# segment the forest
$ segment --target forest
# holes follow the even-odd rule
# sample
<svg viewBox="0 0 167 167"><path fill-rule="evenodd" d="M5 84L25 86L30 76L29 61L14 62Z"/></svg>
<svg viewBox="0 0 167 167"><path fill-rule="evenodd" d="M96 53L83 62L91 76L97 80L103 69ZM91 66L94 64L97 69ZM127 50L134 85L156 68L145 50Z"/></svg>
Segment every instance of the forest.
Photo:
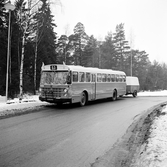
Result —
<svg viewBox="0 0 167 167"><path fill-rule="evenodd" d="M51 7L52 3L48 0L15 0L14 4L15 8L11 13L10 46L9 62L8 97L13 98L26 93L37 94L39 88L41 68L42 64L51 64L53 63L60 64L64 63L68 65L79 65L87 67L96 67L106 69L121 70L125 72L127 76L133 75L138 77L140 82L140 91L151 90L151 91L158 90L162 90L167 89L167 64L157 62L156 59L153 63L149 60L149 56L145 50L135 50L130 47L130 42L126 40L125 36L124 23L118 23L115 27L114 33L113 31L107 33L103 41L97 40L93 35L89 36L87 34L83 23L78 22L73 29L73 33L69 35L63 34L59 36L57 35L56 30L56 20L52 14ZM9 13L5 8L6 0L1 0L0 3L0 79L0 95L5 95L6 83L7 61L8 37Z"/></svg>

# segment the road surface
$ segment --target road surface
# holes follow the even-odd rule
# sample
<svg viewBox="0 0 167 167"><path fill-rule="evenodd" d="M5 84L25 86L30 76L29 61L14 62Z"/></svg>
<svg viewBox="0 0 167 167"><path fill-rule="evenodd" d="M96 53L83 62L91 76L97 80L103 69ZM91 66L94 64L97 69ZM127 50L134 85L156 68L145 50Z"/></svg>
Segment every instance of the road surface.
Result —
<svg viewBox="0 0 167 167"><path fill-rule="evenodd" d="M35 112L29 114L0 120L0 166L3 167L88 167L94 162L96 158L102 155L111 148L116 141L120 139L134 120L146 110L153 106L166 101L166 97L140 97L134 98L130 97L121 98L114 102L108 100L95 102L83 107L79 107L76 105L65 105L60 108L53 106L45 108L39 112Z"/></svg>

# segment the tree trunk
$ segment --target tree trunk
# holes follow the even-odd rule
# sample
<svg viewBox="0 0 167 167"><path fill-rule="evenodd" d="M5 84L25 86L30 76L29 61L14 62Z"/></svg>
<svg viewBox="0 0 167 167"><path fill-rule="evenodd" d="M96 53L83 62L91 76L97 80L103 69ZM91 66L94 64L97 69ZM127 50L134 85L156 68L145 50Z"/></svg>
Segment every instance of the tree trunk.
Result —
<svg viewBox="0 0 167 167"><path fill-rule="evenodd" d="M37 71L36 73L36 68L37 54L37 38L36 40L35 53L34 67L34 95L36 95L36 75Z"/></svg>
<svg viewBox="0 0 167 167"><path fill-rule="evenodd" d="M23 70L24 58L25 44L25 35L23 35L22 44L22 49L21 58L20 71L20 86L19 84L20 90L20 97L19 98L21 102L23 95Z"/></svg>

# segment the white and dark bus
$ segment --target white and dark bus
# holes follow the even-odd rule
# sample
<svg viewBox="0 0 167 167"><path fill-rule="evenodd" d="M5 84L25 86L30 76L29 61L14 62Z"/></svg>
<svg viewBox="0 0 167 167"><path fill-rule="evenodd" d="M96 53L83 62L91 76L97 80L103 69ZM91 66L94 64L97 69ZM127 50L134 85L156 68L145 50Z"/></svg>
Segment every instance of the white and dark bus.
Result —
<svg viewBox="0 0 167 167"><path fill-rule="evenodd" d="M40 85L40 94L39 99L46 102L55 103L59 105L65 103L78 103L82 106L86 105L88 101L92 101L94 100L106 98L110 98L114 101L120 96L126 95L126 75L124 72L107 69L102 69L96 68L71 65L51 64L49 65L43 65L42 67Z"/></svg>

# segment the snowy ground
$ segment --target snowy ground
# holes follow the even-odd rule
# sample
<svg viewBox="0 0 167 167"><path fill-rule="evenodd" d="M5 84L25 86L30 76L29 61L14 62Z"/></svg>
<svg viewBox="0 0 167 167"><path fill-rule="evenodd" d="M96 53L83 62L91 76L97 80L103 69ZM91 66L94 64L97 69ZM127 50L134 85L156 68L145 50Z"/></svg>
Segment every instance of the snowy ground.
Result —
<svg viewBox="0 0 167 167"><path fill-rule="evenodd" d="M144 92L140 92L139 91L138 96L167 96L167 90L163 90L161 91L157 91L152 92L150 91Z"/></svg>
<svg viewBox="0 0 167 167"><path fill-rule="evenodd" d="M151 131L149 138L148 138L146 143L144 143L140 148L140 152L139 150L138 156L135 157L135 163L130 167L167 167L167 107L166 105L162 111L160 116L156 117L152 124L150 128L150 133Z"/></svg>
<svg viewBox="0 0 167 167"><path fill-rule="evenodd" d="M18 98L12 99L13 100L8 100L7 103L4 96L0 96L0 118L3 117L10 116L8 115L13 115L17 114L16 115L21 113L25 113L29 110L31 110L35 108L38 109L38 108L43 106L50 105L49 103L43 102L40 101L38 96L25 96L21 102L22 103L20 103Z"/></svg>
<svg viewBox="0 0 167 167"><path fill-rule="evenodd" d="M138 159L135 164L135 167L167 167L167 105L163 110L161 115L155 119L150 129L151 133L147 143L148 144L144 144L141 148L141 153ZM18 99L10 100L8 101L8 105L5 101L5 97L0 96L0 118L5 115L8 114L14 114L18 112L25 112L32 109L47 105L51 105L48 103L39 101L38 96L28 96L23 99L21 103L20 104ZM138 96L166 96L167 98L167 90L164 91L152 92L140 92L139 91Z"/></svg>

